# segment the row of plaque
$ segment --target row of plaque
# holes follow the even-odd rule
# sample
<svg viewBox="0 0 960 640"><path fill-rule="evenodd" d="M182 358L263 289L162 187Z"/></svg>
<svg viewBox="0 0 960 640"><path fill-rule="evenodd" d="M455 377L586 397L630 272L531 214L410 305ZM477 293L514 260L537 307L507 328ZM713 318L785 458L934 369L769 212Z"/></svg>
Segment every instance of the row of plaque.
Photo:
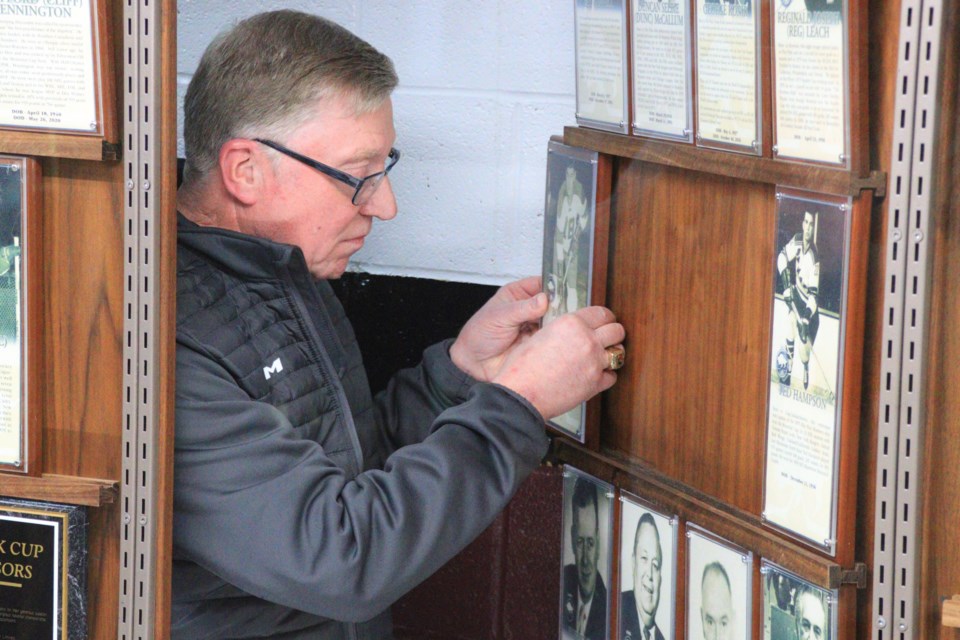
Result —
<svg viewBox="0 0 960 640"><path fill-rule="evenodd" d="M776 232L771 254L776 256L770 270L773 285L768 367L757 373L767 377L766 456L763 521L832 556L836 548L840 422L850 225L850 199L780 188L776 190ZM542 279L550 301L545 324L566 313L604 300L593 300L591 291L595 229L598 153L550 141L548 149ZM588 425L585 404L551 420L551 426L565 435L585 443Z"/></svg>
<svg viewBox="0 0 960 640"><path fill-rule="evenodd" d="M613 549L615 487L566 465L564 469L561 592L559 632L560 640L672 640L676 637L678 599L685 599L686 637L698 640L751 640L755 610L759 608L764 640L830 640L837 637L837 590L825 590L765 559L760 559L762 602L753 602L755 554L695 524L686 521L682 537L679 517L659 511L639 496L620 491L619 549ZM618 562L619 585L611 585L612 568ZM612 597L618 597L616 622L610 616ZM686 557L685 566L678 566L678 557ZM679 584L686 584L686 593L679 593ZM679 573L686 571L686 580L678 580Z"/></svg>
<svg viewBox="0 0 960 640"><path fill-rule="evenodd" d="M761 3L756 0L575 0L577 122L584 126L697 144L703 146L758 155L762 154L762 99L764 84L761 69ZM776 157L843 166L849 165L849 66L846 0L770 0L772 49L773 152Z"/></svg>

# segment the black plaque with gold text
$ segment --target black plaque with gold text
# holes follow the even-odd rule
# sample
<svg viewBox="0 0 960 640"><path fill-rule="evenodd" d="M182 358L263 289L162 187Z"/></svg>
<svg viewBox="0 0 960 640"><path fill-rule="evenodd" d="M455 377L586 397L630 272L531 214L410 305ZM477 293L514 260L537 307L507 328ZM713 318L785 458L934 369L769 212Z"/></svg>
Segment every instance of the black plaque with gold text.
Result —
<svg viewBox="0 0 960 640"><path fill-rule="evenodd" d="M86 558L86 513L82 507L7 499L0 499L0 640L71 640L86 637L85 610Z"/></svg>

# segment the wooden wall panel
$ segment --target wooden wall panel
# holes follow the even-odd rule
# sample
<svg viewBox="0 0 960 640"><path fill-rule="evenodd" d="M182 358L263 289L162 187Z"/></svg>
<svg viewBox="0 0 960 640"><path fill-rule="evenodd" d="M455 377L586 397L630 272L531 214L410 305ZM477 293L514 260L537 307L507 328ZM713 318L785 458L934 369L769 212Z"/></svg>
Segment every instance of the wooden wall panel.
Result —
<svg viewBox="0 0 960 640"><path fill-rule="evenodd" d="M44 396L47 406L42 467L43 472L118 481L121 473L122 313L123 246L122 235L122 167L117 163L48 159L43 161L44 185L44 251L47 325L45 333L46 367ZM116 637L119 575L119 509L116 503L90 509L88 584L88 634L91 639Z"/></svg>
<svg viewBox="0 0 960 640"><path fill-rule="evenodd" d="M614 210L608 302L627 328L629 356L616 386L606 394L602 444L649 462L655 469L741 509L757 514L761 511L767 385L765 374L769 346L775 218L773 186L621 159Z"/></svg>
<svg viewBox="0 0 960 640"><path fill-rule="evenodd" d="M960 629L941 627L942 601L960 593L960 539L957 534L960 521L960 328L958 321L960 314L960 249L960 115L957 111L960 85L960 65L956 54L960 41L960 8L954 3L945 3L942 69L943 84L941 89L939 134L940 146L937 152L937 175L932 213L937 235L933 250L932 301L929 329L927 380L927 418L925 440L922 508L924 515L921 530L919 637L943 640L960 640Z"/></svg>

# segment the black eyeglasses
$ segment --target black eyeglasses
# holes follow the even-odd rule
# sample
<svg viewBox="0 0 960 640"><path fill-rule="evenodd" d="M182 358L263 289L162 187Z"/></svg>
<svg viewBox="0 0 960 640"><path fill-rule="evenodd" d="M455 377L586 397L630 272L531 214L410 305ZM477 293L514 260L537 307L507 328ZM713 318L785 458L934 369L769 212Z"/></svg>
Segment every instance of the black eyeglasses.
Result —
<svg viewBox="0 0 960 640"><path fill-rule="evenodd" d="M338 181L342 182L355 189L351 200L354 205L359 206L367 202L381 184L383 180L400 159L400 152L394 148L389 151L386 165L384 170L362 178L358 178L298 153L276 142L258 138L254 140L294 159Z"/></svg>

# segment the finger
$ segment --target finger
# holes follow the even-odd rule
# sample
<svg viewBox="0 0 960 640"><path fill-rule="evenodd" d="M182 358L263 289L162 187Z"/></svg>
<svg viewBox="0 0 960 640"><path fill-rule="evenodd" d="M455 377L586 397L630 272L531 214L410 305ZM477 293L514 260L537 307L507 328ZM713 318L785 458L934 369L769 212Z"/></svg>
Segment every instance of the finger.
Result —
<svg viewBox="0 0 960 640"><path fill-rule="evenodd" d="M542 292L538 292L532 297L512 303L509 315L514 324L520 325L533 322L538 320L546 313L548 306L548 302L547 295Z"/></svg>
<svg viewBox="0 0 960 640"><path fill-rule="evenodd" d="M538 276L530 276L523 279L511 282L503 286L498 292L498 296L512 300L517 300L526 299L531 297L542 291L541 278Z"/></svg>
<svg viewBox="0 0 960 640"><path fill-rule="evenodd" d="M616 318L612 311L604 307L598 306L592 306L579 309L573 313L585 322L590 328L594 329L607 324L615 322Z"/></svg>
<svg viewBox="0 0 960 640"><path fill-rule="evenodd" d="M621 323L612 323L603 325L595 329L595 334L602 347L607 347L622 343L626 336L625 329Z"/></svg>

